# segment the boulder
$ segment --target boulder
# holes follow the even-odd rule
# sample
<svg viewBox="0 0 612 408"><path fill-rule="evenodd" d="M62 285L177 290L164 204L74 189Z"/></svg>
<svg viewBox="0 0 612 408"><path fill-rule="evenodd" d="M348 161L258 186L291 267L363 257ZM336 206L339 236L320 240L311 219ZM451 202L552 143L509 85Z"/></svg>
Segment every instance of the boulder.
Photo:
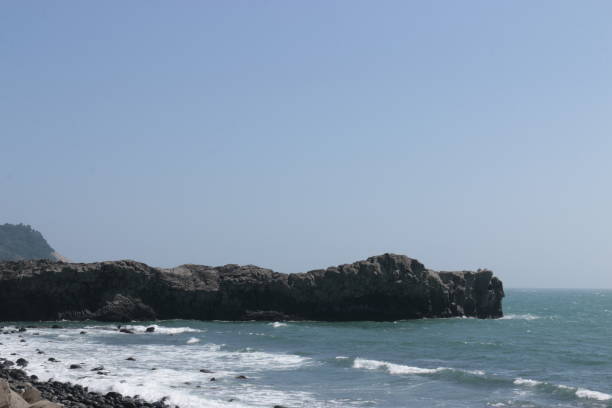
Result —
<svg viewBox="0 0 612 408"><path fill-rule="evenodd" d="M8 382L4 379L0 379L0 408L27 408L30 406L21 396L11 389Z"/></svg>
<svg viewBox="0 0 612 408"><path fill-rule="evenodd" d="M26 367L28 365L28 361L22 358L20 358L16 360L16 364L21 367Z"/></svg>
<svg viewBox="0 0 612 408"><path fill-rule="evenodd" d="M44 400L43 399L39 390L30 385L27 385L22 397L25 401L31 404L35 403L39 401Z"/></svg>

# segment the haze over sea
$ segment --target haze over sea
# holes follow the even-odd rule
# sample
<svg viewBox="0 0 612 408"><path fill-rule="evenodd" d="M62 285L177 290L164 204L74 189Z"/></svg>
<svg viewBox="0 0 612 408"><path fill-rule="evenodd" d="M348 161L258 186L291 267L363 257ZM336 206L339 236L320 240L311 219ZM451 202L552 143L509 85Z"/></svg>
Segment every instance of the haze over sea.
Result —
<svg viewBox="0 0 612 408"><path fill-rule="evenodd" d="M507 291L504 319L490 320L453 318L387 322L356 322L334 323L310 322L205 322L180 320L157 322L155 333L145 333L146 323L133 323L134 335L119 333L113 324L91 322L73 323L63 322L63 329L39 328L24 332L25 344L16 335L2 335L0 339L6 352L16 353L29 361L28 371L44 379L68 380L101 391L115 391L156 400L165 396L182 407L270 407L276 404L291 407L612 407L612 290L547 290L515 289ZM85 363L82 370L67 369L71 363ZM104 365L103 375L89 370ZM49 356L58 359L60 363L47 362ZM247 379L236 379L243 374Z"/></svg>

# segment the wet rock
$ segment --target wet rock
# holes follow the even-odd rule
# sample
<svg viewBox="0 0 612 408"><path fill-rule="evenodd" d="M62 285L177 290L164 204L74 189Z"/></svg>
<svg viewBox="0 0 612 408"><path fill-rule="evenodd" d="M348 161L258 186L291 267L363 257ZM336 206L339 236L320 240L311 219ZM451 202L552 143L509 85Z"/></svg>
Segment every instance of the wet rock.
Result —
<svg viewBox="0 0 612 408"><path fill-rule="evenodd" d="M52 357L51 357L47 359L49 360L47 361L52 362L59 362L59 361Z"/></svg>
<svg viewBox="0 0 612 408"><path fill-rule="evenodd" d="M129 334L134 334L134 331L130 329L125 328L121 328L120 330L119 328L119 332Z"/></svg>
<svg viewBox="0 0 612 408"><path fill-rule="evenodd" d="M28 361L22 358L20 358L16 360L16 364L21 367L26 367L28 365Z"/></svg>
<svg viewBox="0 0 612 408"><path fill-rule="evenodd" d="M247 379L247 377L243 375L239 375L234 378L238 379L245 380Z"/></svg>
<svg viewBox="0 0 612 408"><path fill-rule="evenodd" d="M71 364L69 367L69 369L80 369L83 367L79 364Z"/></svg>
<svg viewBox="0 0 612 408"><path fill-rule="evenodd" d="M155 331L155 327L153 326L149 326L151 327L147 327L146 330L147 333L151 333Z"/></svg>
<svg viewBox="0 0 612 408"><path fill-rule="evenodd" d="M199 371L203 373L213 373L213 371L206 369L200 369Z"/></svg>
<svg viewBox="0 0 612 408"><path fill-rule="evenodd" d="M137 360L133 357L129 357L125 359L128 361L133 361Z"/></svg>

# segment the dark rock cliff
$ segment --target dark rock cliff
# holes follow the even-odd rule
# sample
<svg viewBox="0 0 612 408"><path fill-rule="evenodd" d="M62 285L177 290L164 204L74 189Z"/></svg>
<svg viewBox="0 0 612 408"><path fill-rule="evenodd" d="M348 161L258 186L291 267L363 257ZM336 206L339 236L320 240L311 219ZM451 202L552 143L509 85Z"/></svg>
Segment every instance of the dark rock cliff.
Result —
<svg viewBox="0 0 612 408"><path fill-rule="evenodd" d="M504 295L502 283L489 271L438 272L426 269L419 261L401 255L385 254L350 264L297 274L284 274L255 266L228 265L217 267L185 265L169 269L154 268L134 261L119 261L84 264L55 262L44 260L0 263L0 321L22 320L91 319L109 321L168 319L174 318L210 320L280 320L293 319L330 320L390 320L432 317L471 316L481 318L495 318L503 316L501 302Z"/></svg>

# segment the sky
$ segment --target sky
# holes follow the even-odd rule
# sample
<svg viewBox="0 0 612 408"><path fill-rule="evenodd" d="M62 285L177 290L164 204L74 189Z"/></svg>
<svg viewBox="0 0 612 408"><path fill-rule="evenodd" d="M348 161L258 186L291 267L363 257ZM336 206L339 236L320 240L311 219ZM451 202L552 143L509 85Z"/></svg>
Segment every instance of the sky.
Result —
<svg viewBox="0 0 612 408"><path fill-rule="evenodd" d="M305 1L118 1L90 2L68 1L4 1L0 3L0 223L26 223L41 231L55 250L75 261L132 259L163 267L185 264L255 264L283 272L298 272L351 262L388 251L408 255L437 270L492 268L508 287L612 288L612 1Z"/></svg>

